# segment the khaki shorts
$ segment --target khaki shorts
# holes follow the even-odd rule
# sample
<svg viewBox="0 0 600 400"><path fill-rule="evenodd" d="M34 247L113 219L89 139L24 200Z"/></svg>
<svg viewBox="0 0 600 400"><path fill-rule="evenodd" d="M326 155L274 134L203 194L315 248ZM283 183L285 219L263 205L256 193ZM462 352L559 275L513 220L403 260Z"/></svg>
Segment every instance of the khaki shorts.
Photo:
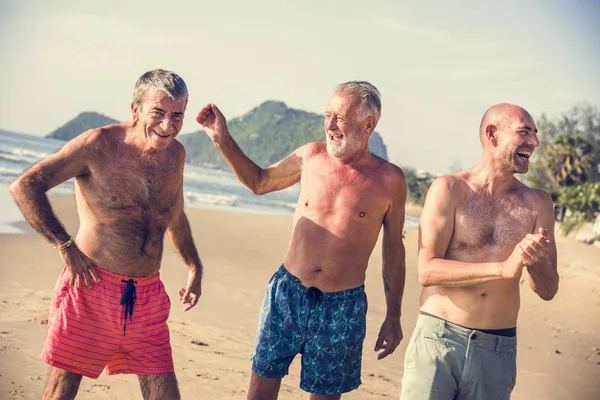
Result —
<svg viewBox="0 0 600 400"><path fill-rule="evenodd" d="M494 400L509 399L516 382L516 337L500 336L462 327L432 316L420 314L414 332L406 350L401 400L446 399L477 399Z"/></svg>

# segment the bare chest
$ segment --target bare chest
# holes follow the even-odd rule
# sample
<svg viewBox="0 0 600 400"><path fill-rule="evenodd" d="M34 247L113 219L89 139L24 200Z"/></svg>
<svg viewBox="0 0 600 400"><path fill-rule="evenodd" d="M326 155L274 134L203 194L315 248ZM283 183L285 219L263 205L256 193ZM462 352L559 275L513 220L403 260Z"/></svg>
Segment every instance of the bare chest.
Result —
<svg viewBox="0 0 600 400"><path fill-rule="evenodd" d="M537 215L521 197L513 195L507 196L501 199L495 199L485 195L475 195L468 198L457 211L456 216L455 232L450 245L450 249L472 251L487 247L513 247L524 238L527 234L532 232L535 225Z"/></svg>
<svg viewBox="0 0 600 400"><path fill-rule="evenodd" d="M377 180L365 175L347 176L332 174L317 170L302 171L301 190L298 208L309 214L321 217L360 223L375 223L379 227L389 205L389 199L386 190L377 184Z"/></svg>
<svg viewBox="0 0 600 400"><path fill-rule="evenodd" d="M117 216L122 214L134 216L148 214L157 217L169 215L174 205L178 188L181 183L181 177L178 177L175 171L156 163L152 163L133 165L129 162L109 167L103 166L98 166L92 170L91 176L81 186L89 205L94 207L103 212Z"/></svg>

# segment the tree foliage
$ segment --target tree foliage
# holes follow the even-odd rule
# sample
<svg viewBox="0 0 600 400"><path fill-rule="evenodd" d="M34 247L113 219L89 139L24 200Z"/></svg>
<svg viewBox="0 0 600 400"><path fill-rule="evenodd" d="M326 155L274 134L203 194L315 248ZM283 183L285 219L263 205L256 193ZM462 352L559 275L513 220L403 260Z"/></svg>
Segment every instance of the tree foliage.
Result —
<svg viewBox="0 0 600 400"><path fill-rule="evenodd" d="M571 133L558 136L554 139L553 143L548 146L545 151L543 162L549 177L560 187L565 187L584 183L588 181L593 174L594 160L595 156L593 144L581 134Z"/></svg>
<svg viewBox="0 0 600 400"><path fill-rule="evenodd" d="M570 186L563 189L559 197L560 202L575 213L579 214L584 220L592 220L599 211L600 213L600 182L588 182L581 185Z"/></svg>
<svg viewBox="0 0 600 400"><path fill-rule="evenodd" d="M321 141L325 140L322 115L289 108L284 103L275 101L268 101L239 117L228 120L228 128L231 135L236 141L240 147L254 162L263 167L268 166L284 158L297 148L308 142ZM228 168L226 163L215 148L211 141L202 130L188 135L181 135L177 138L185 145L187 153L187 162L199 165L208 165L220 168ZM373 132L369 141L370 151L387 160L387 150L378 132Z"/></svg>
<svg viewBox="0 0 600 400"><path fill-rule="evenodd" d="M433 181L434 177L425 171L419 171L411 167L404 166L406 167L402 167L407 182L408 192L408 202L418 205L423 205L429 187Z"/></svg>

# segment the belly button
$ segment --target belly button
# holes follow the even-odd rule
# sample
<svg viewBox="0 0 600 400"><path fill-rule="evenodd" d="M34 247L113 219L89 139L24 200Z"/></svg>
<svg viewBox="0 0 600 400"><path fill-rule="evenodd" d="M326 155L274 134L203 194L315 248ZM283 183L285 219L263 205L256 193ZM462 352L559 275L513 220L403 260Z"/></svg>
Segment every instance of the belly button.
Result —
<svg viewBox="0 0 600 400"><path fill-rule="evenodd" d="M359 216L361 217L361 218L365 216L365 213L364 212L360 212Z"/></svg>
<svg viewBox="0 0 600 400"><path fill-rule="evenodd" d="M305 203L305 206L308 206L309 204L309 203L307 200Z"/></svg>
<svg viewBox="0 0 600 400"><path fill-rule="evenodd" d="M117 201L117 197L116 196L112 196L111 199L111 201L116 202Z"/></svg>
<svg viewBox="0 0 600 400"><path fill-rule="evenodd" d="M485 293L481 293L481 297L487 297L487 294Z"/></svg>

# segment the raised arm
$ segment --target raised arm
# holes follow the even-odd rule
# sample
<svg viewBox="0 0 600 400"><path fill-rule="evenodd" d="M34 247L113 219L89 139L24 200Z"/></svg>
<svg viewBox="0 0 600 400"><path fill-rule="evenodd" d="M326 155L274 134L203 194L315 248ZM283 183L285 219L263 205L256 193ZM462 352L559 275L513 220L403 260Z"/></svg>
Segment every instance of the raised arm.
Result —
<svg viewBox="0 0 600 400"><path fill-rule="evenodd" d="M391 180L391 186L393 193L392 201L384 217L383 225L382 268L383 280L387 309L386 316L381 328L378 339L375 346L375 350L384 349L377 357L381 359L392 353L401 341L403 337L400 321L402 300L405 282L405 249L403 241L403 230L405 218L405 206L407 194L406 180L400 168L394 167L394 175Z"/></svg>
<svg viewBox="0 0 600 400"><path fill-rule="evenodd" d="M259 195L284 189L293 185L300 180L302 163L302 156L305 146L301 147L284 159L264 169L260 167L244 154L233 138L229 134L225 118L218 108L213 104L209 104L201 110L196 119L205 130L236 176L253 193Z"/></svg>
<svg viewBox="0 0 600 400"><path fill-rule="evenodd" d="M453 234L456 205L453 191L458 190L453 186L457 183L455 177L447 176L435 179L428 192L423 210L420 218L419 231L419 244L418 267L419 284L424 287L431 286L465 287L503 278L520 276L521 269L517 268L513 271L503 271L502 263L498 262L478 263L470 263L445 259L446 254Z"/></svg>
<svg viewBox="0 0 600 400"><path fill-rule="evenodd" d="M534 232L545 238L547 249L545 249L546 256L541 259L535 264L527 266L528 278L528 282L531 289L542 299L548 301L554 298L558 290L559 282L559 276L557 270L557 251L554 234L554 206L551 198L546 192L538 191L539 200L534 203L539 205L538 215Z"/></svg>
<svg viewBox="0 0 600 400"><path fill-rule="evenodd" d="M80 286L85 283L88 287L92 285L91 275L98 281L96 272L93 268L89 259L81 253L54 213L46 194L47 191L71 178L87 174L88 170L87 160L91 157L90 151L93 142L97 140L100 134L99 130L93 130L85 133L72 140L56 153L42 160L23 173L10 187L10 191L22 213L31 226L59 249L59 253L65 264L71 267L71 286L76 283Z"/></svg>

